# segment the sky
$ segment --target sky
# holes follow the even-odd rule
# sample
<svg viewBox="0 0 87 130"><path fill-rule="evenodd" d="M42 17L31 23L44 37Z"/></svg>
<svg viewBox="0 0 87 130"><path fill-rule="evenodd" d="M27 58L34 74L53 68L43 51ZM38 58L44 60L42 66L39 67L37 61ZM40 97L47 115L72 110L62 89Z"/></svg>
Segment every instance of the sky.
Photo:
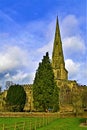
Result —
<svg viewBox="0 0 87 130"><path fill-rule="evenodd" d="M43 55L45 55L48 50L50 58L51 60L52 54L54 38L56 22L56 18L58 14L62 43L65 62L65 66L68 71L69 75L68 73L69 80L75 80L79 83L77 84L87 85L87 42L86 38L87 34L87 0L7 0L0 0L0 86L2 86L2 89L6 89L5 88L6 81L12 81L17 84L29 84L33 83L34 78L36 70L37 70L39 62L41 62Z"/></svg>

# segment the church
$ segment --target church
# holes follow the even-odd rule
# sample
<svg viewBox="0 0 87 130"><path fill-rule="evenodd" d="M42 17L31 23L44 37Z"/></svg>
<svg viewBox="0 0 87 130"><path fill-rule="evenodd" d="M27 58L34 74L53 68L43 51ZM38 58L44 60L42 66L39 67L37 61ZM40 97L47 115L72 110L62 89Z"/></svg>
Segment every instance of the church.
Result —
<svg viewBox="0 0 87 130"><path fill-rule="evenodd" d="M54 40L54 44L52 56L52 64L55 80L56 82L58 87L60 88L60 98L59 96L60 100L59 98L60 102L60 109L62 112L64 108L64 111L72 111L72 97L71 92L73 88L78 86L77 82L72 80L68 80L68 72L65 67L65 63L64 58L63 51L61 38L59 26L58 17L57 18L56 23L56 27Z"/></svg>
<svg viewBox="0 0 87 130"><path fill-rule="evenodd" d="M80 105L82 105L82 101L80 93L81 91L81 95L84 91L84 87L85 89L87 86L82 86L78 85L78 83L74 80L75 81L71 80L68 80L68 72L65 67L65 64L63 52L62 43L60 31L58 18L57 16L56 22L56 26L54 40L53 46L52 59L52 66L54 74L55 80L56 83L60 90L59 95L59 101L60 111L73 111L72 97L72 93L74 93L74 96L79 99L78 100L77 102L80 102ZM29 88L31 88L30 90L28 88L28 84L27 86L27 90L26 92L29 93L28 91L29 90L30 92L31 89L31 97L30 96L27 98L29 102L27 102L27 104L25 106L25 110L27 110L27 105L29 105L29 108L33 110L33 102L32 89L32 85L31 84ZM77 93L79 93L79 94L78 98L77 95L76 97ZM24 88L25 88L26 91L26 84ZM28 97L28 94L27 95Z"/></svg>
<svg viewBox="0 0 87 130"><path fill-rule="evenodd" d="M72 80L68 80L68 72L65 67L65 64L63 52L61 36L60 31L58 19L58 18L57 16L56 25L54 41L52 56L52 66L54 74L55 80L56 83L60 90L59 95L59 101L60 111L73 111L72 94L72 92L74 92L74 96L75 98L76 96L76 101L74 97L74 103L75 102L77 103L80 104L79 109L81 105L82 107L82 101L81 97L82 93L83 93L85 88L87 88L87 86L82 86L78 85L78 83L77 82ZM26 84L24 85L23 86L26 93L26 103L24 109L24 111L29 111L34 110L33 102L33 98L32 85ZM1 112L4 108L4 104L6 103L2 100L6 97L7 91L6 89L5 91L0 94L0 99L1 97L0 104L0 110ZM81 91L81 95L80 94ZM78 98L78 102L77 100Z"/></svg>

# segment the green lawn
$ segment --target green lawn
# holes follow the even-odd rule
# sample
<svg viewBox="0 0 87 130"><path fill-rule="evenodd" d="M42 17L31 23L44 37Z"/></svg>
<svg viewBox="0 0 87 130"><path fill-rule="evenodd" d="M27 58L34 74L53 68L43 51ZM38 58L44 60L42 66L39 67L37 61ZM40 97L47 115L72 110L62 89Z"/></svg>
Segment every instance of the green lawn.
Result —
<svg viewBox="0 0 87 130"><path fill-rule="evenodd" d="M84 122L85 119L83 118L60 118L58 119L57 119L54 121L48 124L48 125L41 128L36 129L39 130L87 130L87 126L86 128L80 127L80 123L83 122ZM17 123L20 122L24 122L24 121L28 123L29 124L31 122L33 122L41 120L43 118L37 117L39 118L34 118L30 117L32 118L28 117L30 118L26 117L28 118L24 117L20 117L22 118L14 117L16 118L12 117L14 118L11 117L7 118L8 117L3 118L5 117L0 117L0 124L7 124L9 126L16 123L17 121ZM27 125L25 130L30 130L30 125ZM14 129L10 129L8 130L12 130ZM2 130L1 128L0 130Z"/></svg>
<svg viewBox="0 0 87 130"><path fill-rule="evenodd" d="M3 123L4 125L7 129L5 130L9 129L10 130L14 130L15 124L18 128L22 129L23 129L23 122L26 123L25 128L25 130L30 130L31 128L30 127L30 123L32 123L32 127L34 127L35 121L39 121L42 119L38 117L37 118L33 117L28 117L30 118L26 117L28 118L24 117L19 117L21 118L17 117L0 117L0 130L3 130ZM18 130L20 129L16 129Z"/></svg>
<svg viewBox="0 0 87 130"><path fill-rule="evenodd" d="M83 127L85 128L79 126L81 122L84 122L84 119L78 118L61 118L59 119L58 119L51 123L47 126L39 129L37 130L87 130L87 127Z"/></svg>
<svg viewBox="0 0 87 130"><path fill-rule="evenodd" d="M23 121L29 122L35 120L37 118L32 118L28 117L30 118L22 117L0 117L0 124L4 124L2 123L9 124L13 124L17 122L25 122Z"/></svg>

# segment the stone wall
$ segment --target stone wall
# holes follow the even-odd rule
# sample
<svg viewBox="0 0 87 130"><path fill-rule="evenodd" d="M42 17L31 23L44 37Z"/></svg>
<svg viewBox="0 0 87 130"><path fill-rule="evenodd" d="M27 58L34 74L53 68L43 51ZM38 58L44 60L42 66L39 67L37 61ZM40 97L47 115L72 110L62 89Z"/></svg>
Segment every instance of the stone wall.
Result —
<svg viewBox="0 0 87 130"><path fill-rule="evenodd" d="M24 85L23 86L26 93L26 101L24 109L24 111L32 111L34 109L33 104L33 98L32 85L28 84Z"/></svg>
<svg viewBox="0 0 87 130"><path fill-rule="evenodd" d="M33 96L32 89L32 85L28 84L27 84L23 85L23 86L26 93L26 101L24 109L24 111L32 111L34 109L33 104ZM7 111L5 105L5 99L7 94L7 90L5 90L5 91L0 93L0 111Z"/></svg>

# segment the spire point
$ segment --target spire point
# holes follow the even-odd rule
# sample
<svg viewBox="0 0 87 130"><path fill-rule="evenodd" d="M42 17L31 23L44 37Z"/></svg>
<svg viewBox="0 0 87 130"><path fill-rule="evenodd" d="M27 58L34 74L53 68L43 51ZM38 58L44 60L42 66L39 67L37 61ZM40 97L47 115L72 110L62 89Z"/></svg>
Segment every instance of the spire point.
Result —
<svg viewBox="0 0 87 130"><path fill-rule="evenodd" d="M57 16L57 22L58 20L58 14Z"/></svg>
<svg viewBox="0 0 87 130"><path fill-rule="evenodd" d="M57 16L56 22L58 25L58 14Z"/></svg>
<svg viewBox="0 0 87 130"><path fill-rule="evenodd" d="M59 40L58 41L60 40L61 41L60 31L59 27L59 23L58 16L57 14L56 25L55 36L55 40L58 36Z"/></svg>

